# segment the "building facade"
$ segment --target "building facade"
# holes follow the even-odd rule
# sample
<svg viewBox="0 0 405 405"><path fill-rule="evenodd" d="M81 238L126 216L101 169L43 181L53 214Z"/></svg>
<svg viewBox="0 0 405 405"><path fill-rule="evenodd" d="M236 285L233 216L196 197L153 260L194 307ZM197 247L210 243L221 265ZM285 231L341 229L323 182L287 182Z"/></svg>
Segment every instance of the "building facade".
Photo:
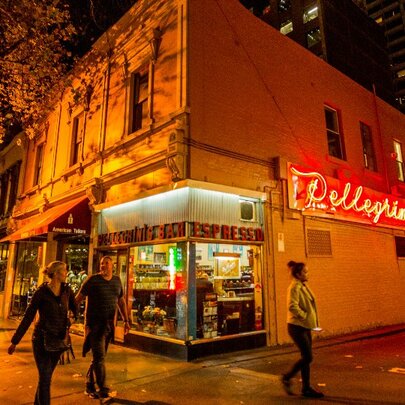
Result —
<svg viewBox="0 0 405 405"><path fill-rule="evenodd" d="M404 321L404 228L405 192L402 147L404 141L405 121L401 113L352 80L248 12L237 0L140 1L113 27L102 36L74 72L71 89L67 89L47 119L46 129L29 142L23 186L12 215L17 227L1 240L14 248L8 263L9 297L4 309L19 314L15 303L24 301L18 284L28 257L35 263L36 278L28 278L31 290L42 281L38 267L51 260L67 260L71 284L78 288L87 275L97 269L99 258L107 254L113 258L115 272L122 280L132 322L131 332L125 336L118 316L116 334L126 345L188 359L212 353L286 342L286 292L290 279L285 263L292 259L309 263L311 285L318 298L320 317L325 336Z"/></svg>
<svg viewBox="0 0 405 405"><path fill-rule="evenodd" d="M394 87L395 95L400 107L401 111L405 111L405 30L404 26L405 11L403 1L383 0L361 0L361 5L363 10L382 27L385 35L388 47L389 55L394 77Z"/></svg>
<svg viewBox="0 0 405 405"><path fill-rule="evenodd" d="M389 103L396 105L393 88L393 80L386 40L383 30L369 18L350 0L241 0L241 3L260 19L277 29L282 33L312 52L370 91L376 91L378 96Z"/></svg>

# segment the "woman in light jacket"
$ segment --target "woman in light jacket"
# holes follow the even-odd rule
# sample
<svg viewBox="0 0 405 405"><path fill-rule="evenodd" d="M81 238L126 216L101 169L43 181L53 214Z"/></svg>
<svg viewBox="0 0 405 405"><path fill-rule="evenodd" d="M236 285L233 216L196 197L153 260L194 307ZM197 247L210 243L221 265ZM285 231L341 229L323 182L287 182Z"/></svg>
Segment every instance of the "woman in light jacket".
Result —
<svg viewBox="0 0 405 405"><path fill-rule="evenodd" d="M313 293L306 284L308 280L308 269L304 263L297 263L291 260L288 264L293 280L288 288L287 297L287 305L288 309L287 318L288 333L300 351L302 356L293 366L290 371L282 376L282 384L287 394L293 395L291 384L291 379L301 370L302 380L302 395L306 397L315 398L320 398L324 396L321 392L317 391L310 386L310 364L313 358L312 353L312 330L320 329L318 323L318 318L315 298Z"/></svg>

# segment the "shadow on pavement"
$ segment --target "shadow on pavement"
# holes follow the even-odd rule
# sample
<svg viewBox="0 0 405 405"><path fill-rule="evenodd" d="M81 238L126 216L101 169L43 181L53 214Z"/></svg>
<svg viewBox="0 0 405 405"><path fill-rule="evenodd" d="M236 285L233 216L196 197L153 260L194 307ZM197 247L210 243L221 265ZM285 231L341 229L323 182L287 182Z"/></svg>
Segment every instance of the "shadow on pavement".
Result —
<svg viewBox="0 0 405 405"><path fill-rule="evenodd" d="M395 402L379 399L374 400L357 398L352 398L332 396L325 396L325 397L319 400L319 401L324 402L330 402L334 404L347 404L354 405L352 404L366 405L364 404L370 405L374 405L372 404L379 405L383 404L386 405L400 405L404 403L402 402Z"/></svg>
<svg viewBox="0 0 405 405"><path fill-rule="evenodd" d="M153 400L145 402L139 402L130 400L115 398L113 400L109 401L109 404L117 404L136 405L172 405L170 404L165 402L157 401L153 401Z"/></svg>

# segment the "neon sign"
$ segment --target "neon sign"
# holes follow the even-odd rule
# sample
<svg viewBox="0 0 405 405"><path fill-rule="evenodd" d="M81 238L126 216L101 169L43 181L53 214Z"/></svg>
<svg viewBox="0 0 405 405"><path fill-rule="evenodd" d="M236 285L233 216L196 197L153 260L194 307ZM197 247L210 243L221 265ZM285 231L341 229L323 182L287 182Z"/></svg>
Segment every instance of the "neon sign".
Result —
<svg viewBox="0 0 405 405"><path fill-rule="evenodd" d="M290 175L290 193L293 197L290 207L303 210L319 210L340 215L355 217L376 224L405 225L405 200L399 201L391 195L387 195L364 187L360 185L354 185L349 182L344 183L336 179L322 176L319 172L301 170L294 166L290 165L289 169Z"/></svg>

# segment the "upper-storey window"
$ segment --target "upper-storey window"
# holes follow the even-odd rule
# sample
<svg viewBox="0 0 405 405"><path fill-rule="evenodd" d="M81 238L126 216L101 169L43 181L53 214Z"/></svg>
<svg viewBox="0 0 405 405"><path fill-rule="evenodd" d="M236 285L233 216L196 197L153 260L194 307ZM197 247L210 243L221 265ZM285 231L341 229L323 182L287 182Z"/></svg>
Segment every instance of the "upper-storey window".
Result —
<svg viewBox="0 0 405 405"><path fill-rule="evenodd" d="M291 7L291 0L279 0L278 3L278 8L279 12L283 12L288 11Z"/></svg>
<svg viewBox="0 0 405 405"><path fill-rule="evenodd" d="M44 145L46 144L42 143L37 146L35 162L34 176L33 181L33 186L38 186L36 185L40 184L41 180L43 165Z"/></svg>
<svg viewBox="0 0 405 405"><path fill-rule="evenodd" d="M281 23L280 28L280 32L284 35L286 35L293 31L293 23L291 19L289 19Z"/></svg>
<svg viewBox="0 0 405 405"><path fill-rule="evenodd" d="M405 181L404 168L404 163L402 150L402 146L400 142L394 140L393 143L395 155L397 171L397 176L398 180L403 181Z"/></svg>
<svg viewBox="0 0 405 405"><path fill-rule="evenodd" d="M307 44L307 48L311 48L312 47L320 42L321 42L322 38L321 34L320 27L317 27L307 32L306 36Z"/></svg>
<svg viewBox="0 0 405 405"><path fill-rule="evenodd" d="M132 87L131 92L132 96L131 109L130 120L131 118L130 127L130 133L134 132L145 127L148 117L148 108L149 86L149 77L148 72L138 73L132 74Z"/></svg>
<svg viewBox="0 0 405 405"><path fill-rule="evenodd" d="M82 150L82 146L84 134L84 113L82 112L76 116L73 120L72 142L71 145L71 154L70 165L74 165L80 161L80 155Z"/></svg>
<svg viewBox="0 0 405 405"><path fill-rule="evenodd" d="M305 9L303 15L303 22L306 23L318 17L318 7L315 2L314 4L313 4Z"/></svg>
<svg viewBox="0 0 405 405"><path fill-rule="evenodd" d="M18 162L11 167L0 175L0 215L2 217L11 215L12 210L16 202L17 196L19 179L20 167L20 162Z"/></svg>
<svg viewBox="0 0 405 405"><path fill-rule="evenodd" d="M325 106L324 109L326 125L328 146L328 153L332 156L341 159L345 159L342 135L341 129L339 123L339 119L338 112L334 109L328 106Z"/></svg>
<svg viewBox="0 0 405 405"><path fill-rule="evenodd" d="M373 171L377 171L376 159L375 154L372 138L371 128L367 125L361 122L360 123L360 129L363 149L363 153L364 167L368 169Z"/></svg>

